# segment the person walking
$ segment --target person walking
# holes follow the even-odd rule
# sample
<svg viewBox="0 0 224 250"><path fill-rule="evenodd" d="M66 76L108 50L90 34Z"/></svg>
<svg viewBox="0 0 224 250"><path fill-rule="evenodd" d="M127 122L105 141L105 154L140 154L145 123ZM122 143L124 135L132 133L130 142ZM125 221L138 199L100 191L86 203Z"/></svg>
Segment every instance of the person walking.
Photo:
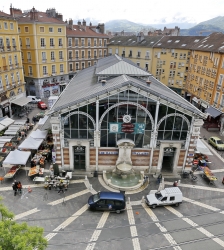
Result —
<svg viewBox="0 0 224 250"><path fill-rule="evenodd" d="M17 190L18 186L17 188L18 183L15 179L12 185L12 187L14 191L14 196L16 196Z"/></svg>
<svg viewBox="0 0 224 250"><path fill-rule="evenodd" d="M22 185L20 181L19 181L17 185L18 193L19 191L21 195L22 193Z"/></svg>
<svg viewBox="0 0 224 250"><path fill-rule="evenodd" d="M64 185L62 180L61 179L59 185L59 189L58 193L62 192L63 194L64 192L63 187Z"/></svg>

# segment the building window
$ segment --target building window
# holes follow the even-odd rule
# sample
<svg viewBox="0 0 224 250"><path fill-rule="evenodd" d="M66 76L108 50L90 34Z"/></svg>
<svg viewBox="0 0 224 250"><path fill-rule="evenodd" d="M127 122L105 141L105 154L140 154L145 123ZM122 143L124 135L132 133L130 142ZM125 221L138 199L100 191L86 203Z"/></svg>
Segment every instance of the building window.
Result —
<svg viewBox="0 0 224 250"><path fill-rule="evenodd" d="M98 64L96 63L98 62L94 61L94 65Z"/></svg>
<svg viewBox="0 0 224 250"><path fill-rule="evenodd" d="M62 42L62 38L59 38L58 42L60 43L57 45L62 46L63 46Z"/></svg>
<svg viewBox="0 0 224 250"><path fill-rule="evenodd" d="M89 60L88 65L88 67L91 67L91 62Z"/></svg>
<svg viewBox="0 0 224 250"><path fill-rule="evenodd" d="M61 59L62 61L63 57L63 51L59 51L59 59Z"/></svg>
<svg viewBox="0 0 224 250"><path fill-rule="evenodd" d="M68 41L68 46L71 47L72 47L72 38L69 38Z"/></svg>
<svg viewBox="0 0 224 250"><path fill-rule="evenodd" d="M53 28L51 27L49 27L49 32L53 32Z"/></svg>
<svg viewBox="0 0 224 250"><path fill-rule="evenodd" d="M4 22L4 29L8 29L8 23L6 22Z"/></svg>
<svg viewBox="0 0 224 250"><path fill-rule="evenodd" d="M28 61L31 61L31 53L29 52L27 52L27 57Z"/></svg>
<svg viewBox="0 0 224 250"><path fill-rule="evenodd" d="M29 32L29 28L27 27L25 27L25 32Z"/></svg>
<svg viewBox="0 0 224 250"><path fill-rule="evenodd" d="M53 47L54 45L54 39L52 38L50 38L50 46Z"/></svg>
<svg viewBox="0 0 224 250"><path fill-rule="evenodd" d="M2 76L0 76L0 89L4 88L3 87Z"/></svg>
<svg viewBox="0 0 224 250"><path fill-rule="evenodd" d="M44 32L44 27L40 27L40 32Z"/></svg>
<svg viewBox="0 0 224 250"><path fill-rule="evenodd" d="M79 57L79 52L77 51L75 51L76 57L77 60Z"/></svg>
<svg viewBox="0 0 224 250"><path fill-rule="evenodd" d="M75 38L75 46L78 46L79 40L78 38Z"/></svg>
<svg viewBox="0 0 224 250"><path fill-rule="evenodd" d="M46 52L42 52L42 61L46 61Z"/></svg>
<svg viewBox="0 0 224 250"><path fill-rule="evenodd" d="M140 63L138 62L137 61L137 66L140 67Z"/></svg>
<svg viewBox="0 0 224 250"><path fill-rule="evenodd" d="M107 41L108 40L104 39L104 47L108 46L107 45Z"/></svg>
<svg viewBox="0 0 224 250"><path fill-rule="evenodd" d="M52 65L52 74L56 74L56 69L55 65Z"/></svg>
<svg viewBox="0 0 224 250"><path fill-rule="evenodd" d="M149 56L150 56L150 52L148 51L146 51L146 58L144 59L150 59Z"/></svg>
<svg viewBox="0 0 224 250"><path fill-rule="evenodd" d="M69 70L70 72L73 71L73 66L72 68L73 64L71 62L69 65Z"/></svg>
<svg viewBox="0 0 224 250"><path fill-rule="evenodd" d="M76 63L76 70L79 70L79 63Z"/></svg>
<svg viewBox="0 0 224 250"><path fill-rule="evenodd" d="M28 72L31 77L33 74L32 66L28 66L29 72Z"/></svg>
<svg viewBox="0 0 224 250"><path fill-rule="evenodd" d="M18 32L21 33L21 29L22 28L18 27Z"/></svg>
<svg viewBox="0 0 224 250"><path fill-rule="evenodd" d="M16 46L16 43L15 38L12 38L12 45L15 49Z"/></svg>
<svg viewBox="0 0 224 250"><path fill-rule="evenodd" d="M12 58L10 54L8 58L9 58L9 65L12 65Z"/></svg>
<svg viewBox="0 0 224 250"><path fill-rule="evenodd" d="M10 42L9 38L6 38L6 45L9 49L10 47Z"/></svg>
<svg viewBox="0 0 224 250"><path fill-rule="evenodd" d="M16 65L18 64L18 59L17 55L14 55L15 66Z"/></svg>
<svg viewBox="0 0 224 250"><path fill-rule="evenodd" d="M19 72L16 72L16 74L18 82L20 82L20 76Z"/></svg>
<svg viewBox="0 0 224 250"><path fill-rule="evenodd" d="M91 39L88 39L88 47L92 46L91 45Z"/></svg>
<svg viewBox="0 0 224 250"><path fill-rule="evenodd" d="M82 53L82 59L86 58L85 57L85 54L83 50L81 53Z"/></svg>
<svg viewBox="0 0 224 250"><path fill-rule="evenodd" d="M43 75L47 75L47 66L43 66Z"/></svg>
<svg viewBox="0 0 224 250"><path fill-rule="evenodd" d="M0 38L0 48L3 48L4 46L3 40L4 39Z"/></svg>
<svg viewBox="0 0 224 250"><path fill-rule="evenodd" d="M10 29L13 30L14 30L14 26L13 23L10 23Z"/></svg>
<svg viewBox="0 0 224 250"><path fill-rule="evenodd" d="M116 54L118 55L118 48L116 48L115 53Z"/></svg>
<svg viewBox="0 0 224 250"><path fill-rule="evenodd" d="M45 47L46 46L45 43L45 38L41 38L41 47Z"/></svg>
<svg viewBox="0 0 224 250"><path fill-rule="evenodd" d="M69 60L72 60L72 51L69 51Z"/></svg>
<svg viewBox="0 0 224 250"><path fill-rule="evenodd" d="M107 50L104 50L104 57L108 56L107 55Z"/></svg>
<svg viewBox="0 0 224 250"><path fill-rule="evenodd" d="M97 52L98 51L94 50L94 59L98 58L97 57Z"/></svg>
<svg viewBox="0 0 224 250"><path fill-rule="evenodd" d="M64 71L64 65L62 64L60 64L60 73L63 73Z"/></svg>
<svg viewBox="0 0 224 250"><path fill-rule="evenodd" d="M97 45L97 41L98 40L94 39L94 47L98 46Z"/></svg>
<svg viewBox="0 0 224 250"><path fill-rule="evenodd" d="M218 81L218 86L220 86L221 87L223 83L224 75L222 74L221 73Z"/></svg>
<svg viewBox="0 0 224 250"><path fill-rule="evenodd" d="M88 59L91 59L91 51L88 51Z"/></svg>
<svg viewBox="0 0 224 250"><path fill-rule="evenodd" d="M55 56L54 51L51 51L51 60L54 61L55 60Z"/></svg>
<svg viewBox="0 0 224 250"><path fill-rule="evenodd" d="M85 40L83 39L81 39L81 46L84 47L85 45Z"/></svg>
<svg viewBox="0 0 224 250"><path fill-rule="evenodd" d="M85 63L82 62L82 69L86 68L85 67Z"/></svg>
<svg viewBox="0 0 224 250"><path fill-rule="evenodd" d="M5 78L6 85L8 88L9 84L8 75L6 73Z"/></svg>
<svg viewBox="0 0 224 250"><path fill-rule="evenodd" d="M62 29L60 28L58 28L58 32L61 33L62 31Z"/></svg>
<svg viewBox="0 0 224 250"><path fill-rule="evenodd" d="M24 60L24 56L23 52L21 52L21 56L22 60Z"/></svg>
<svg viewBox="0 0 224 250"><path fill-rule="evenodd" d="M19 38L20 43L20 47L22 47L22 40L23 39Z"/></svg>
<svg viewBox="0 0 224 250"><path fill-rule="evenodd" d="M30 47L30 39L28 38L26 38L26 47Z"/></svg>
<svg viewBox="0 0 224 250"><path fill-rule="evenodd" d="M102 39L99 39L99 45L101 48L102 44Z"/></svg>

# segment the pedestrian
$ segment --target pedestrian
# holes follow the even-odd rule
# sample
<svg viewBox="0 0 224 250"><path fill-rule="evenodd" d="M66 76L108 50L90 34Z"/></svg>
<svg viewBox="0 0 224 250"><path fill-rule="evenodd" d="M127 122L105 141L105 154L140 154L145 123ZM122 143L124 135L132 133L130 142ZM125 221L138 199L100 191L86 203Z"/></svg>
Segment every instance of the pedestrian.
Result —
<svg viewBox="0 0 224 250"><path fill-rule="evenodd" d="M12 187L14 191L14 196L16 196L17 191L17 187L18 183L15 179L12 185Z"/></svg>
<svg viewBox="0 0 224 250"><path fill-rule="evenodd" d="M222 183L223 185L224 183L224 178L223 176Z"/></svg>
<svg viewBox="0 0 224 250"><path fill-rule="evenodd" d="M32 120L35 125L36 121L35 115L32 119Z"/></svg>
<svg viewBox="0 0 224 250"><path fill-rule="evenodd" d="M162 174L159 174L158 178L157 179L157 183L160 184L162 179Z"/></svg>
<svg viewBox="0 0 224 250"><path fill-rule="evenodd" d="M29 117L28 116L27 119L26 123L28 123L29 125L30 121Z"/></svg>
<svg viewBox="0 0 224 250"><path fill-rule="evenodd" d="M20 181L19 180L17 185L18 193L19 191L21 195L22 191L22 185Z"/></svg>
<svg viewBox="0 0 224 250"><path fill-rule="evenodd" d="M173 186L173 187L177 187L178 186L178 182L176 181L174 181Z"/></svg>
<svg viewBox="0 0 224 250"><path fill-rule="evenodd" d="M63 194L64 192L63 188L64 184L63 186L63 181L61 179L59 185L59 189L58 193L62 192Z"/></svg>

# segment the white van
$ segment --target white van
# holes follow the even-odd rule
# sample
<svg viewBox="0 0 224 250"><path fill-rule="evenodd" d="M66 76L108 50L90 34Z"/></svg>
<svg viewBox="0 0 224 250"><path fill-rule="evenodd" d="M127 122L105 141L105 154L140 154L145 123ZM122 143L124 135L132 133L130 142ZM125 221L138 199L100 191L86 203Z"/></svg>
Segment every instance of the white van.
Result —
<svg viewBox="0 0 224 250"><path fill-rule="evenodd" d="M29 98L31 103L39 103L37 102L41 101L41 99L36 97L37 96L27 96L27 98Z"/></svg>
<svg viewBox="0 0 224 250"><path fill-rule="evenodd" d="M166 188L163 190L156 192L151 192L145 197L145 201L147 205L153 208L157 207L155 206L173 205L179 206L180 203L182 203L182 194L181 190L177 187L173 187L169 188Z"/></svg>

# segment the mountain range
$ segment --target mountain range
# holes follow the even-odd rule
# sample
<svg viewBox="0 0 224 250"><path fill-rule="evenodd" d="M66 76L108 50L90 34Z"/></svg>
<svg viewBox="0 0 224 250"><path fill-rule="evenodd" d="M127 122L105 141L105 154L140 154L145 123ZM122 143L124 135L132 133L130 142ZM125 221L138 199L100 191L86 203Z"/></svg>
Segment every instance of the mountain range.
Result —
<svg viewBox="0 0 224 250"><path fill-rule="evenodd" d="M194 36L202 35L204 36L208 35L213 32L224 32L224 16L219 16L212 19L202 22L198 24L192 23L173 23L151 24L144 24L132 22L124 19L117 20L113 20L106 22L105 23L105 31L118 32L124 31L126 32L130 32L149 31L157 29L162 29L162 31L164 27L169 28L173 28L176 26L180 27L180 35L187 36L187 35ZM94 19L86 18L87 25L89 25L90 21L91 21L93 25L97 25L101 21ZM75 24L79 20L73 20Z"/></svg>

